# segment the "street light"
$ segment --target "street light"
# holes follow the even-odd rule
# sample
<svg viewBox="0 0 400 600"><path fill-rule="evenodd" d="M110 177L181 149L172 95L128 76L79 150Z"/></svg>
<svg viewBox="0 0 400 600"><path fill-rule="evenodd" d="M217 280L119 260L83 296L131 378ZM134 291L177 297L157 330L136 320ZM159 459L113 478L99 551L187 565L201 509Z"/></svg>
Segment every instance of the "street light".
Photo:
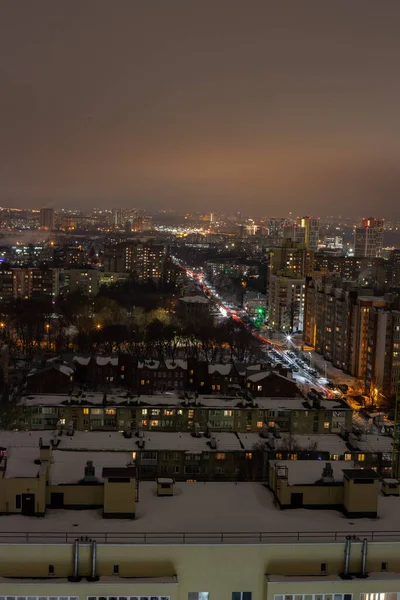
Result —
<svg viewBox="0 0 400 600"><path fill-rule="evenodd" d="M101 330L102 326L100 323L97 323L96 325L96 329L99 330Z"/></svg>

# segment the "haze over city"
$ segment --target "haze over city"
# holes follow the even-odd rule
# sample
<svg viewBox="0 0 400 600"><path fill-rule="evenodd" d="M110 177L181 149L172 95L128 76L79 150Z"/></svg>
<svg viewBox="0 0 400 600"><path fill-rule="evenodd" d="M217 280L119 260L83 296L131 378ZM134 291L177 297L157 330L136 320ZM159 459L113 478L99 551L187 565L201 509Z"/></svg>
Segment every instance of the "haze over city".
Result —
<svg viewBox="0 0 400 600"><path fill-rule="evenodd" d="M400 140L397 129L400 84L398 77L400 3L388 0L383 4L371 1L303 2L280 2L220 0L215 3L176 1L154 3L125 1L54 2L45 0L29 3L3 2L0 8L0 132L0 206L41 207L138 207L152 210L167 206L180 212L196 210L248 210L257 215L294 213L363 215L380 213L392 218L400 216L398 206Z"/></svg>

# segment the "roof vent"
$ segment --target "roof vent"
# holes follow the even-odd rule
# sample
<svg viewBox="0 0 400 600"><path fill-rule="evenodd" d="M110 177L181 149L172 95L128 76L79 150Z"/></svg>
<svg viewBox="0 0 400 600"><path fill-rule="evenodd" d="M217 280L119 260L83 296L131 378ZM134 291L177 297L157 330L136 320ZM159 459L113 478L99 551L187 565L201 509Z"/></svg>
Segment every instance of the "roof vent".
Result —
<svg viewBox="0 0 400 600"><path fill-rule="evenodd" d="M95 468L93 464L93 461L87 461L84 470L84 480L85 482L92 481L97 481L95 474Z"/></svg>

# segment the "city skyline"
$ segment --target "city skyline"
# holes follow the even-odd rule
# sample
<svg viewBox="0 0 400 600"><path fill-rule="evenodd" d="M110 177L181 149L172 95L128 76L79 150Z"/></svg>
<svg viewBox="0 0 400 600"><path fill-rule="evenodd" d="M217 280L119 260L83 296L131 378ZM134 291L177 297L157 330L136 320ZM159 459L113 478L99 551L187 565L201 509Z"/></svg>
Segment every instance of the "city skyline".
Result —
<svg viewBox="0 0 400 600"><path fill-rule="evenodd" d="M0 71L2 79L0 122L3 143L0 158L0 204L8 206L41 207L137 206L154 210L167 205L177 210L241 210L244 204L249 212L282 215L289 213L320 214L345 213L351 215L386 214L397 218L396 205L399 177L398 158L400 147L393 125L397 117L399 86L394 76L400 43L397 36L400 8L394 1L386 4L384 13L374 2L352 3L341 1L330 7L313 1L299 7L295 2L271 7L258 1L244 7L243 3L221 1L218 6L192 5L177 1L155 7L120 1L117 8L98 0L94 11L89 1L78 8L70 3L53 4L44 0L39 6L3 4L0 10Z"/></svg>

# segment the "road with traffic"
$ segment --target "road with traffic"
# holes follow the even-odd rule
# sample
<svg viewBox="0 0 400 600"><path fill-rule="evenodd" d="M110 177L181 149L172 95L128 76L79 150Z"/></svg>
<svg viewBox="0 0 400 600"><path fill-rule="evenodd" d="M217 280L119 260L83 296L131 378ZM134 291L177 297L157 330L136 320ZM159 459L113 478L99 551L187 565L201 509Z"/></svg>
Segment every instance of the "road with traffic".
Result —
<svg viewBox="0 0 400 600"><path fill-rule="evenodd" d="M207 297L210 299L224 317L232 319L246 328L256 339L265 344L269 359L288 367L292 369L293 376L304 389L305 393L314 388L328 398L334 398L338 396L324 384L324 379L315 375L310 373L308 366L299 358L272 340L266 337L253 325L243 319L245 311L224 300L217 292L210 283L206 281L203 273L195 270L175 257L171 257L175 264L183 270L189 278L193 280Z"/></svg>

